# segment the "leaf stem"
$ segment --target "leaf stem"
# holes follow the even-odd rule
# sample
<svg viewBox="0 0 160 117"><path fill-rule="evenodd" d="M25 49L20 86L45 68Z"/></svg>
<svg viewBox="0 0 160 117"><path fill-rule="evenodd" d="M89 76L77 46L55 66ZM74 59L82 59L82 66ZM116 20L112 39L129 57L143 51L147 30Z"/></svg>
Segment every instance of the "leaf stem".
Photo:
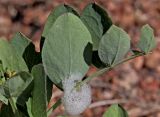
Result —
<svg viewBox="0 0 160 117"><path fill-rule="evenodd" d="M140 54L133 55L125 59L124 59L121 61L113 65L102 69L96 72L89 76L81 82L76 85L75 88L80 87L84 84L87 83L94 78L100 75L102 75L102 74L111 70L115 67L118 66L118 65L130 60L135 58L141 56L145 55L145 53L138 53Z"/></svg>
<svg viewBox="0 0 160 117"><path fill-rule="evenodd" d="M17 109L14 99L11 97L10 99L9 97L9 102L13 111L14 115L16 113Z"/></svg>
<svg viewBox="0 0 160 117"><path fill-rule="evenodd" d="M81 82L76 85L75 88L77 88L81 86L86 83L87 83L94 78L100 75L101 75L106 72L111 70L113 68L117 66L118 66L118 65L130 60L135 58L138 57L145 55L145 53L138 53L140 54L133 55L125 59L124 59L118 63L108 67L102 69L94 73ZM60 98L52 107L48 109L47 113L48 113L52 110L56 109L62 102Z"/></svg>

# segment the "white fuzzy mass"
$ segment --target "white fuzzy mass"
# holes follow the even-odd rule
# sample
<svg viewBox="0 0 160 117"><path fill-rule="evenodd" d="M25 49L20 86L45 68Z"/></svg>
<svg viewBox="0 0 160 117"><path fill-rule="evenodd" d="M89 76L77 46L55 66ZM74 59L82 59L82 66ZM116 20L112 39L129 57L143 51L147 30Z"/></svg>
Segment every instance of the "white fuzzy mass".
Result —
<svg viewBox="0 0 160 117"><path fill-rule="evenodd" d="M75 74L74 77L69 77L71 78L66 79L62 82L63 84L64 91L64 95L62 99L64 101L62 101L64 106L67 113L71 115L79 115L81 113L90 105L91 101L91 89L89 85L88 84L84 84L80 89L81 90L77 90L73 87L76 85L76 82L81 80L82 78L79 77L79 79Z"/></svg>

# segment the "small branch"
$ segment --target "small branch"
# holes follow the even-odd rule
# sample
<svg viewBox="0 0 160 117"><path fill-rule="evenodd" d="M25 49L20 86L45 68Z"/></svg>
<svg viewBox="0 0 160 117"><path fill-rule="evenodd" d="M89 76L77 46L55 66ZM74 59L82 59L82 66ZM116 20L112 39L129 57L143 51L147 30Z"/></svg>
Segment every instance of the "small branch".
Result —
<svg viewBox="0 0 160 117"><path fill-rule="evenodd" d="M60 98L54 105L53 103L53 106L48 109L47 112L50 112L51 110L55 110L62 102Z"/></svg>
<svg viewBox="0 0 160 117"><path fill-rule="evenodd" d="M77 84L75 87L76 88L80 87L84 84L87 83L94 78L101 75L106 72L110 71L111 70L115 67L125 62L135 58L138 57L145 55L144 53L138 53L140 54L133 55L121 61L120 62L108 67L102 69L94 73L90 76L85 79Z"/></svg>
<svg viewBox="0 0 160 117"><path fill-rule="evenodd" d="M140 110L139 111L135 113L136 112L131 110L129 111L128 112L129 116L136 116L137 117L148 116L154 113L154 114L158 112L160 112L160 105L156 104L158 103L148 104L145 102L141 103L143 102L137 102L139 103L135 102L133 103L136 104L139 108L140 106ZM146 105L144 106L149 108L148 109L143 107L142 105Z"/></svg>
<svg viewBox="0 0 160 117"><path fill-rule="evenodd" d="M149 115L154 113L155 115L156 112L160 112L160 108L155 108L148 110L144 110L140 112L136 113L132 113L128 112L129 114L129 116L133 116L140 117L149 116Z"/></svg>
<svg viewBox="0 0 160 117"><path fill-rule="evenodd" d="M111 67L107 67L105 68L100 70L94 73L90 76L86 78L86 79L81 82L82 83L84 84L87 83L95 77L99 76L106 72L107 71L111 70Z"/></svg>
<svg viewBox="0 0 160 117"><path fill-rule="evenodd" d="M89 107L90 108L94 108L107 105L118 104L127 103L128 101L129 100L120 99L117 99L113 100L105 100L92 103Z"/></svg>

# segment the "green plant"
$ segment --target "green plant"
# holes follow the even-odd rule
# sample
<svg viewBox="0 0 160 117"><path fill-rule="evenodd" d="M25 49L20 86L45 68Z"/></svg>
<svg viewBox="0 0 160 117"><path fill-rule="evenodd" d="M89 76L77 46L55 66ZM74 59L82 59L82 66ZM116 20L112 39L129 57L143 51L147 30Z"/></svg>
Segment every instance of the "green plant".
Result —
<svg viewBox="0 0 160 117"><path fill-rule="evenodd" d="M100 75L129 60L151 53L152 49L156 46L152 28L148 25L144 25L141 30L140 40L135 51L130 48L130 37L124 30L112 24L111 18L108 15L103 8L94 3L90 3L84 10L80 16L74 9L67 5L60 5L51 12L44 28L41 39L41 51L36 53L34 44L25 36L19 32L14 35L10 42L9 42L2 38L0 40L0 99L3 104L0 113L0 117L45 117L49 116L50 112L56 108L62 103L64 106L67 113L71 115L81 114L88 106L91 102L91 90L88 82L93 78ZM103 117L128 117L127 112L119 105L115 104L108 109L104 114ZM55 103L51 108L47 109L47 106L50 100L52 93L52 85L54 84L60 89L64 91L64 96ZM93 65L100 69L91 75L84 78L91 65Z"/></svg>

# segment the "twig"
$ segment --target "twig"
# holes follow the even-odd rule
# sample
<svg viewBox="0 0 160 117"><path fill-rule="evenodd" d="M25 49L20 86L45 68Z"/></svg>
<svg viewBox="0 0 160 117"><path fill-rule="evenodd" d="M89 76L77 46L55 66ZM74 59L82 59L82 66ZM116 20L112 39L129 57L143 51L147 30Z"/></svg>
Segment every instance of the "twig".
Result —
<svg viewBox="0 0 160 117"><path fill-rule="evenodd" d="M128 101L129 100L121 99L115 99L113 100L104 100L92 103L89 107L90 108L94 108L102 106L114 104L118 104L127 103Z"/></svg>
<svg viewBox="0 0 160 117"><path fill-rule="evenodd" d="M57 99L57 102L50 108L49 108L47 112L51 112L50 111L55 109L62 103L60 98L58 101Z"/></svg>
<svg viewBox="0 0 160 117"><path fill-rule="evenodd" d="M160 106L158 107L153 107L149 109L145 110L147 109L144 109L141 111L137 113L134 112L133 114L131 111L128 111L129 116L133 116L140 117L147 116L153 113L160 112Z"/></svg>
<svg viewBox="0 0 160 117"><path fill-rule="evenodd" d="M101 75L106 72L107 72L111 70L115 67L125 62L138 57L145 55L145 53L138 53L140 54L133 55L125 59L124 59L121 61L117 63L112 65L113 66L107 66L107 67L100 70L96 72L89 76L81 82L77 83L76 87L75 85L76 90L77 88L82 86L83 84L87 83L94 78Z"/></svg>
<svg viewBox="0 0 160 117"><path fill-rule="evenodd" d="M137 111L139 112L136 112L131 110L133 109L129 110L128 111L129 116L133 116L140 117L147 116L154 113L159 112L160 112L160 107L159 103L154 102L156 103L151 103L144 101L143 102L141 101L136 100L132 99L130 99L132 103L136 106L138 107L135 107L141 109Z"/></svg>

